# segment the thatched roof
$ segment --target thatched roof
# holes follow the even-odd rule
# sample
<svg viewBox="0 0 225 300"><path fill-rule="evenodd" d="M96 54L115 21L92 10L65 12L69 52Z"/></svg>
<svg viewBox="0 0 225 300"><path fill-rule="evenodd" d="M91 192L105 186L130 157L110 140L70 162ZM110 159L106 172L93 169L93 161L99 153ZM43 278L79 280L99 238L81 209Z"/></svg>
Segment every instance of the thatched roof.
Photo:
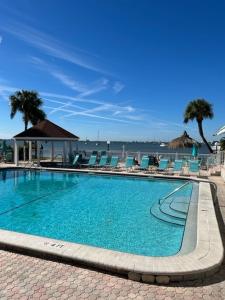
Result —
<svg viewBox="0 0 225 300"><path fill-rule="evenodd" d="M197 141L193 139L188 135L186 131L184 131L183 135L171 141L168 146L170 148L185 148L189 147L190 148L194 145L198 146L199 148L200 144Z"/></svg>
<svg viewBox="0 0 225 300"><path fill-rule="evenodd" d="M36 125L14 136L15 139L22 140L26 139L29 140L29 139L36 140L44 140L42 139L51 140L77 140L80 138L59 126L48 120L43 120Z"/></svg>

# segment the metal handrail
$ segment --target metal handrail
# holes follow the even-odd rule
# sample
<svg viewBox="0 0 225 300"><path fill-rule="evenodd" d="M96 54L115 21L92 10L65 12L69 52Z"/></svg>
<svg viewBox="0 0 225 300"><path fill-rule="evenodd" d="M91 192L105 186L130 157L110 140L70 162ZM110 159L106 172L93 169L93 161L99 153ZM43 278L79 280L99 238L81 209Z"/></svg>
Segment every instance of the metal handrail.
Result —
<svg viewBox="0 0 225 300"><path fill-rule="evenodd" d="M191 183L189 180L188 182L186 182L182 185L177 188L176 188L170 193L164 197L159 199L159 202L158 202L160 205L168 198L172 195L174 194L187 185Z"/></svg>

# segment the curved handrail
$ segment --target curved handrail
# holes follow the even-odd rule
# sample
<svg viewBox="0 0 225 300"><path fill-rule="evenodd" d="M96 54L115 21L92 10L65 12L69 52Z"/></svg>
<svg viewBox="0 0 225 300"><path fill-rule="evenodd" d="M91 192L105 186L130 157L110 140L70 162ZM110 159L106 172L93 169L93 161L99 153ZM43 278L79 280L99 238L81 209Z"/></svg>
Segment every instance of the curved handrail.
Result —
<svg viewBox="0 0 225 300"><path fill-rule="evenodd" d="M177 188L176 188L170 193L164 197L159 199L159 202L157 202L161 205L163 202L161 201L164 201L172 195L174 194L187 185L191 183L191 181L187 181L189 182L186 182L182 185Z"/></svg>

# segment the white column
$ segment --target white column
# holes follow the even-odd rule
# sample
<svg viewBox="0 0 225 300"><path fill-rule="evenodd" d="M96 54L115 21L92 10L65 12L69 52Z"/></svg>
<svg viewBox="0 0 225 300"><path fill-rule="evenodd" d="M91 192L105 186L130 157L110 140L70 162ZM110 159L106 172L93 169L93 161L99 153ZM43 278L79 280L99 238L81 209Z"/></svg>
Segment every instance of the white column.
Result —
<svg viewBox="0 0 225 300"><path fill-rule="evenodd" d="M66 162L67 146L67 142L65 140L63 143L63 162Z"/></svg>
<svg viewBox="0 0 225 300"><path fill-rule="evenodd" d="M32 159L32 141L29 141L29 160L31 163Z"/></svg>
<svg viewBox="0 0 225 300"><path fill-rule="evenodd" d="M40 166L40 143L41 142L37 141L37 166Z"/></svg>
<svg viewBox="0 0 225 300"><path fill-rule="evenodd" d="M54 159L54 141L52 141L51 144L51 160L53 163Z"/></svg>
<svg viewBox="0 0 225 300"><path fill-rule="evenodd" d="M18 165L18 145L16 139L14 142L14 162L17 167Z"/></svg>

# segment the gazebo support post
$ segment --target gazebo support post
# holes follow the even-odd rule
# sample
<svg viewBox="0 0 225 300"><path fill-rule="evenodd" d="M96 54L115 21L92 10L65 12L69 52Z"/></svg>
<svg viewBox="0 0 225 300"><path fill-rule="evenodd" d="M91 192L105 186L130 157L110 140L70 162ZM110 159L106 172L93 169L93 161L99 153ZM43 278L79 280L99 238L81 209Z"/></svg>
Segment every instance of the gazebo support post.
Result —
<svg viewBox="0 0 225 300"><path fill-rule="evenodd" d="M63 143L63 161L65 164L66 160L67 146L67 142L65 140Z"/></svg>
<svg viewBox="0 0 225 300"><path fill-rule="evenodd" d="M29 162L33 161L32 160L32 141L29 141Z"/></svg>
<svg viewBox="0 0 225 300"><path fill-rule="evenodd" d="M37 141L37 165L39 168L40 164L40 143L41 142Z"/></svg>
<svg viewBox="0 0 225 300"><path fill-rule="evenodd" d="M51 160L53 163L54 159L54 141L52 141L51 144Z"/></svg>
<svg viewBox="0 0 225 300"><path fill-rule="evenodd" d="M17 167L18 165L18 147L17 140L15 140L14 143L14 162Z"/></svg>

